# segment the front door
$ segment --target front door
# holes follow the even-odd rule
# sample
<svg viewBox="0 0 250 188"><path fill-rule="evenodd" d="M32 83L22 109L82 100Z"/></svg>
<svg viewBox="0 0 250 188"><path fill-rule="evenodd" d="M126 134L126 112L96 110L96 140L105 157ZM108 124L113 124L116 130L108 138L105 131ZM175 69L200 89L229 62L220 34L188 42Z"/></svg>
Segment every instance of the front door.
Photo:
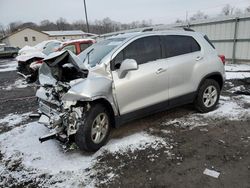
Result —
<svg viewBox="0 0 250 188"><path fill-rule="evenodd" d="M167 92L167 77L162 78L164 73L166 75L166 70L161 70L162 54L159 36L150 36L148 37L141 38L134 41L128 45L119 53L117 55L112 62L114 64L114 68L112 72L114 83L114 92L119 109L120 115L122 115L151 106L157 104L163 100L167 100L168 96ZM121 62L126 59L133 59L137 61L138 65L138 70L130 71L124 78L120 79L118 76L118 72Z"/></svg>

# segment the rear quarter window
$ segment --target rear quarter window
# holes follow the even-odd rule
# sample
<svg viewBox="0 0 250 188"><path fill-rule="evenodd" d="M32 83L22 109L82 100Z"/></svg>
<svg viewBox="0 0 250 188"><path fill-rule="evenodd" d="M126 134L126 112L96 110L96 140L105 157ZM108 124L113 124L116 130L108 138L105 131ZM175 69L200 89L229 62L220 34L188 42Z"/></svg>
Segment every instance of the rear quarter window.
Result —
<svg viewBox="0 0 250 188"><path fill-rule="evenodd" d="M182 55L199 51L201 50L201 48L200 46L194 38L190 36L172 35L167 35L162 37L163 45L165 49L165 57L167 58Z"/></svg>

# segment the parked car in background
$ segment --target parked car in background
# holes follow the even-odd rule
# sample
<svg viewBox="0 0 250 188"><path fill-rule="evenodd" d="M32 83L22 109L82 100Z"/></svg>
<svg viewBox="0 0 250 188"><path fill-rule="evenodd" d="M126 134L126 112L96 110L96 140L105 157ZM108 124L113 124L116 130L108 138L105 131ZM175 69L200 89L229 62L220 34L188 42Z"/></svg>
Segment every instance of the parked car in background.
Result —
<svg viewBox="0 0 250 188"><path fill-rule="evenodd" d="M3 46L5 47L0 47L0 58L6 58L11 57L15 58L18 54L19 48L13 47Z"/></svg>
<svg viewBox="0 0 250 188"><path fill-rule="evenodd" d="M63 45L58 51L64 50L68 50L72 52L77 55L79 54L87 48L96 42L95 40L91 39L76 39L78 40L74 40L68 41L63 43Z"/></svg>
<svg viewBox="0 0 250 188"><path fill-rule="evenodd" d="M39 103L39 110L42 114L39 121L52 130L51 134L40 137L41 142L54 138L64 141L74 140L81 150L96 151L106 143L111 127L117 127L132 120L178 106L193 103L198 111L204 113L214 110L218 102L225 78L224 61L223 56L219 56L216 50L210 43L206 36L200 33L191 31L172 31L133 33L118 35L98 42L89 47L78 56L69 51L59 52L54 53L45 59L40 69L39 80L41 86L36 93Z"/></svg>
<svg viewBox="0 0 250 188"><path fill-rule="evenodd" d="M28 75L32 73L32 70L30 69L30 65L34 62L40 61L46 57L51 53L56 51L62 46L62 42L61 42L57 40L47 40L49 41L44 41L34 46L35 47L27 46L23 47L20 51L19 49L18 55L16 58L17 62L18 60L18 65L17 70L21 73L25 75Z"/></svg>
<svg viewBox="0 0 250 188"><path fill-rule="evenodd" d="M79 39L77 40L73 40L65 42L62 43L61 47L56 50L57 51L61 51L68 50L72 52L77 55L81 53L83 51L90 46L95 43L95 40L91 39ZM30 82L33 82L37 80L38 71L41 66L43 62L43 58L40 58L35 61L34 61L29 65L30 75L28 78L29 83ZM45 54L49 54L47 53L45 52Z"/></svg>

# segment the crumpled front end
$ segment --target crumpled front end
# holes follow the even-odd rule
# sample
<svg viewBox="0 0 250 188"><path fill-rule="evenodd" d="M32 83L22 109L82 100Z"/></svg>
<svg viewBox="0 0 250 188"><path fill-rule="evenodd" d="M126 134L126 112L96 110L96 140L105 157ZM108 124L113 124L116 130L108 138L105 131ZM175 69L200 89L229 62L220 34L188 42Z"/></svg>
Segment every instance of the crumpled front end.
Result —
<svg viewBox="0 0 250 188"><path fill-rule="evenodd" d="M104 76L93 73L89 73L88 70L83 69L78 66L80 60L72 53L68 51L55 53L49 58L45 59L39 71L39 80L41 85L36 94L39 102L39 110L42 114L39 120L40 123L44 124L52 130L52 133L40 138L41 143L42 142L52 138L57 138L62 141L67 141L71 135L75 134L80 124L84 123L84 113L88 111L90 102L99 98L107 100L115 108L114 101L112 95L112 80Z"/></svg>

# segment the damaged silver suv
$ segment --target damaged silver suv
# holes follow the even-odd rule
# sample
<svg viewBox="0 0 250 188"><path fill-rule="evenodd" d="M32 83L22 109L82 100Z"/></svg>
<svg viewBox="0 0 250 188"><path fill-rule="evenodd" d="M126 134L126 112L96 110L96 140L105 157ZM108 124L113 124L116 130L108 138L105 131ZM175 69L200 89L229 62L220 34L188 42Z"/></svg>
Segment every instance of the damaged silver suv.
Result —
<svg viewBox="0 0 250 188"><path fill-rule="evenodd" d="M52 129L51 134L40 137L41 142L54 138L66 142L73 139L81 150L96 151L106 143L112 127L117 127L132 120L184 104L193 103L199 112L208 112L216 108L225 77L223 61L205 35L190 31L168 31L161 32L148 32L123 34L105 39L93 45L77 56L69 51L55 52L45 59L39 74L39 80L41 85L36 94L39 101L39 110L42 114L39 121Z"/></svg>

